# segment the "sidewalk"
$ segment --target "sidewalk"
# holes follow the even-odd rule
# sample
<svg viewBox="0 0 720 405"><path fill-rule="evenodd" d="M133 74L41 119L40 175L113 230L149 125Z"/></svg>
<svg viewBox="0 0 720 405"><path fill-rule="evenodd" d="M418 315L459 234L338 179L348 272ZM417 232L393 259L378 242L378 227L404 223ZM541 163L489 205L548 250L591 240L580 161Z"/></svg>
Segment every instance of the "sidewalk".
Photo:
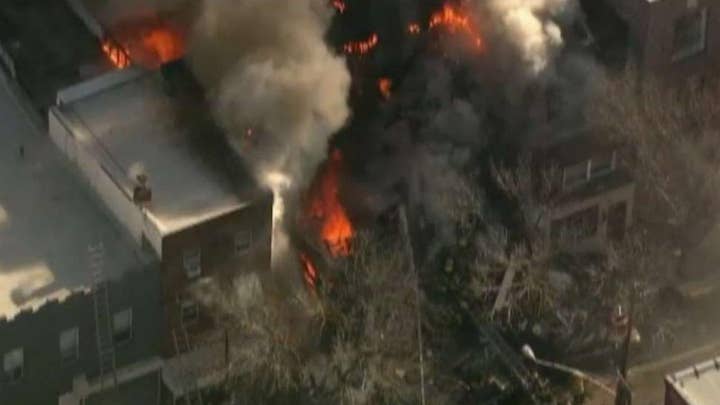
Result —
<svg viewBox="0 0 720 405"><path fill-rule="evenodd" d="M629 371L629 380L633 390L633 405L664 405L664 395L665 391L664 380L666 375L686 368L716 356L720 354L720 335L718 340L712 343L648 363L632 367ZM586 405L614 405L614 400L601 390L589 389L593 395Z"/></svg>

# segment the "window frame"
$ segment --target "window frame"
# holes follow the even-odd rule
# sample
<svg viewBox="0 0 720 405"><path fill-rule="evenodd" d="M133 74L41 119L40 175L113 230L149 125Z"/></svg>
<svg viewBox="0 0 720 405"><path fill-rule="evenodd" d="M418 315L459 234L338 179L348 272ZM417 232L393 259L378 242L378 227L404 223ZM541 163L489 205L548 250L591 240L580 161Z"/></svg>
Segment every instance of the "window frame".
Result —
<svg viewBox="0 0 720 405"><path fill-rule="evenodd" d="M202 268L202 251L199 247L195 249L184 249L182 256L182 262L183 268L188 279L192 280L200 277L203 273Z"/></svg>
<svg viewBox="0 0 720 405"><path fill-rule="evenodd" d="M17 347L3 354L3 373L6 377L11 383L16 383L23 379L25 375L24 372L25 365L24 358L24 347ZM19 352L19 365L11 369L8 368L8 363L11 363L12 357L10 356ZM19 369L19 373L17 372Z"/></svg>
<svg viewBox="0 0 720 405"><path fill-rule="evenodd" d="M589 175L591 167L591 159L587 159L583 161L576 164L570 165L563 168L563 172L562 185L564 190L571 189L587 183L589 179ZM577 173L578 177L572 180L568 179L568 173L569 171L572 175ZM580 173L582 173L582 177L579 177Z"/></svg>
<svg viewBox="0 0 720 405"><path fill-rule="evenodd" d="M243 230L235 232L233 239L233 243L234 253L236 257L243 257L249 254L251 250L253 243L253 234L252 230ZM247 239L245 240L246 246L242 249L239 248L239 243L243 238Z"/></svg>
<svg viewBox="0 0 720 405"><path fill-rule="evenodd" d="M200 318L200 307L198 303L190 298L179 296L178 301L180 316L181 321L183 325L192 325L198 322ZM194 317L191 319L186 319L186 310L189 308L194 313Z"/></svg>
<svg viewBox="0 0 720 405"><path fill-rule="evenodd" d="M605 159L594 158L590 160L590 179L597 178L608 174L613 172L615 168L616 157L616 153L614 150L606 161ZM597 165L597 161L604 161L605 163L609 163L609 165L606 164L599 169L596 169Z"/></svg>
<svg viewBox="0 0 720 405"><path fill-rule="evenodd" d="M79 327L73 327L64 330L60 332L59 337L59 349L61 360L65 363L75 362L75 361L79 360L80 355L79 348L80 350L79 339ZM66 351L64 351L63 344L63 337L71 333L72 333L74 349L74 353L70 356L66 356ZM67 352L69 355L69 349Z"/></svg>
<svg viewBox="0 0 720 405"><path fill-rule="evenodd" d="M133 312L133 308L127 308L113 313L112 324L112 329L113 345L120 346L129 343L134 338ZM128 313L128 326L127 331L128 337L124 339L118 339L117 336L121 333L118 332L116 324L118 317L124 313Z"/></svg>
<svg viewBox="0 0 720 405"><path fill-rule="evenodd" d="M681 61L704 52L707 50L708 28L708 7L694 8L691 13L685 14L680 17L675 19L673 25L672 61L675 62ZM687 18L699 18L701 27L700 34L700 38L691 46L687 44L681 48L677 50L678 24L681 19L685 19Z"/></svg>

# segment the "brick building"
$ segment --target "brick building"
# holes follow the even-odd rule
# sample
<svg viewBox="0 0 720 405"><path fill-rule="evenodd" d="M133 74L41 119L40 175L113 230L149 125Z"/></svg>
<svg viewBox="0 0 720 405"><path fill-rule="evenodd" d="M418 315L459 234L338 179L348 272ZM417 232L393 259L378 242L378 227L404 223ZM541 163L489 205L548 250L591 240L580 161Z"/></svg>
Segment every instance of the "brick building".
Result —
<svg viewBox="0 0 720 405"><path fill-rule="evenodd" d="M211 321L191 298L188 290L194 283L210 277L231 278L241 273L270 269L272 193L259 189L230 148L202 105L202 96L181 61L155 72L132 68L110 73L59 92L57 105L49 111L49 131L54 142L79 169L99 198L140 247L150 252L160 261L162 294L168 328L164 338L163 353L168 357L193 345L193 338L212 328Z"/></svg>
<svg viewBox="0 0 720 405"><path fill-rule="evenodd" d="M50 140L22 108L0 73L0 176L0 364L0 403L4 405L37 405L58 404L60 398L76 390L84 391L87 404L106 403L129 403L123 395L142 395L151 385L154 392L160 379L159 346L164 323L160 298L160 281L157 261L140 251L113 223L102 207L94 201L89 191L75 175ZM88 247L102 245L104 252L95 256L94 269L90 269ZM107 381L116 377L120 390L101 390L97 388L114 386Z"/></svg>
<svg viewBox="0 0 720 405"><path fill-rule="evenodd" d="M212 318L194 301L189 291L195 285L209 279L228 281L241 274L267 271L270 266L272 193L257 186L206 111L202 96L181 62L156 71L133 69L112 72L58 92L57 104L48 110L49 139L26 124L27 130L42 148L42 156L26 141L22 141L34 164L51 165L47 170L28 169L17 156L3 156L3 180L20 184L9 200L3 198L0 207L0 349L4 369L0 381L0 403L31 405L50 404L150 403L162 400L171 403L188 395L187 391L213 383L202 374L193 374L190 382L184 370L200 352L204 360L223 352L221 346L204 342L217 331ZM16 111L11 116L20 121L28 116ZM17 148L7 145L2 153L17 153ZM11 124L12 135L26 136ZM67 160L77 171L68 171Z"/></svg>
<svg viewBox="0 0 720 405"><path fill-rule="evenodd" d="M619 166L619 148L615 145L598 141L594 136L579 135L555 143L541 149L537 155L545 167L554 166L559 169L558 182L558 197L554 202L546 228L549 239L554 240L566 236L574 238L579 250L597 250L603 247L606 241L621 238L632 222L635 186L631 176ZM568 232L573 235L562 235Z"/></svg>
<svg viewBox="0 0 720 405"><path fill-rule="evenodd" d="M624 31L632 58L636 59L644 71L682 75L697 73L720 63L720 4L713 0L605 0L605 3L623 23L625 29L615 29L616 32ZM588 5L594 14L602 14L597 5ZM601 3L596 1L588 1L585 3ZM604 21L612 21L611 17Z"/></svg>

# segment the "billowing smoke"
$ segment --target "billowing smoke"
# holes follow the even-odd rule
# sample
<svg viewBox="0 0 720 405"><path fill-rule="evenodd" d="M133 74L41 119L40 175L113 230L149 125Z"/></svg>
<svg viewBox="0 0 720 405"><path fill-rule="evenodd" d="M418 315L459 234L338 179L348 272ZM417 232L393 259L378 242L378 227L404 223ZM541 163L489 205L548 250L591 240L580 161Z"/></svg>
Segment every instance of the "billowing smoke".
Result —
<svg viewBox="0 0 720 405"><path fill-rule="evenodd" d="M375 206L386 207L403 200L418 208L414 211L434 227L441 238L453 233L449 226L462 194L482 179L467 176L489 159L501 158L508 149L519 149L542 138L570 132L575 122L565 119L573 105L581 105L580 95L590 79L581 73L591 72L582 61L586 58L567 50L564 37L578 10L574 0L486 0L446 1L420 0L413 2L394 0L347 1L348 7L333 27L340 42L365 37L368 32L379 32L380 40L377 51L362 57L350 56L351 64L361 65L360 70L379 76L390 76L393 80L393 94L389 101L379 101L380 107L368 112L359 111L368 103L355 102L356 118L338 140L348 155L360 193L372 193ZM447 3L459 12L470 14L472 26L483 37L485 44L481 52L474 48L465 30L454 28L428 30L427 20ZM413 23L420 24L424 32L419 35L408 35L406 27ZM372 93L372 82L357 93ZM557 106L553 118L548 110L548 103ZM351 205L359 199L352 195L346 202ZM355 27L368 26L366 33Z"/></svg>
<svg viewBox="0 0 720 405"><path fill-rule="evenodd" d="M197 76L209 91L216 117L229 135L233 144L253 169L258 180L276 192L275 217L280 222L283 217L284 205L297 197L296 192L306 187L319 163L326 157L328 138L343 126L350 114L348 103L350 77L343 58L336 55L327 45L324 38L333 13L325 0L206 0L203 4L201 14L195 25L189 52L190 61ZM273 251L275 261L283 255L282 223L276 221Z"/></svg>
<svg viewBox="0 0 720 405"><path fill-rule="evenodd" d="M575 0L348 0L342 13L332 9L328 0L204 0L191 40L188 56L196 74L209 92L217 118L238 151L253 168L258 179L277 193L276 219L284 219L283 207L296 208L299 193L307 188L319 163L327 156L328 141L342 150L349 170L343 184L344 203L352 211L373 210L378 212L403 199L443 234L453 233L446 228L458 199L453 197L468 190L468 172L489 155L536 141L537 137L569 131L570 120L564 118L578 104L589 79L583 74L589 71L582 55L567 51L564 35L578 10ZM471 20L468 27L430 27L431 18L447 6ZM376 47L363 55L338 56L346 42L368 39L373 34L380 38ZM286 241L282 232L274 235L274 261L285 257ZM378 94L377 79L385 76L393 82L389 99ZM547 103L556 104L555 118L549 118ZM417 25L422 32L408 33L408 25ZM484 44L478 48L475 36L481 36Z"/></svg>
<svg viewBox="0 0 720 405"><path fill-rule="evenodd" d="M563 43L561 30L557 23L550 18L568 12L576 4L568 0L490 0L488 6L493 24L520 52L522 65L533 74L538 74L545 70L551 63L554 55ZM475 1L485 3L485 1L477 0Z"/></svg>

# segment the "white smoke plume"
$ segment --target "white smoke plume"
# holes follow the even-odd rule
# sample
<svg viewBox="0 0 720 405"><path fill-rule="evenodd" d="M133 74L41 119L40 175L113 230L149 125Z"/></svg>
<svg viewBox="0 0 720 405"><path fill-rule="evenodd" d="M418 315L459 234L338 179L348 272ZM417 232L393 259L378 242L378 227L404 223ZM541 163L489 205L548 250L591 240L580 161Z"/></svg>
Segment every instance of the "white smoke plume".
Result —
<svg viewBox="0 0 720 405"><path fill-rule="evenodd" d="M324 37L333 14L326 0L205 0L190 42L189 59L197 76L209 91L217 118L229 135L233 144L252 167L258 180L276 192L276 220L281 221L283 202L309 182L318 164L326 155L328 138L343 126L350 114L348 96L351 79L343 58L333 53L326 44ZM274 256L283 252L280 245L273 247ZM282 223L276 222L276 229L281 229ZM276 242L285 236L278 233Z"/></svg>
<svg viewBox="0 0 720 405"><path fill-rule="evenodd" d="M564 45L560 27L551 18L567 12L577 6L574 0L489 0L488 5L490 17L501 32L518 50L529 73L536 75L544 71L551 64L554 54Z"/></svg>

